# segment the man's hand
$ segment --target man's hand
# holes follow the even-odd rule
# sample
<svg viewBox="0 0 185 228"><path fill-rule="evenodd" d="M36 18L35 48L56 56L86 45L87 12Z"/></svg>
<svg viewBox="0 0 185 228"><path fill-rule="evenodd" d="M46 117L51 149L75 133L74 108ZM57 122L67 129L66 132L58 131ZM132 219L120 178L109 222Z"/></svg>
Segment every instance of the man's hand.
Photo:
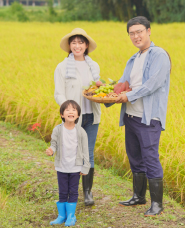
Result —
<svg viewBox="0 0 185 228"><path fill-rule="evenodd" d="M84 176L88 174L84 174L80 172L80 175Z"/></svg>
<svg viewBox="0 0 185 228"><path fill-rule="evenodd" d="M121 93L115 101L115 103L124 103L128 102L128 97L127 99L126 93L123 93L122 95Z"/></svg>
<svg viewBox="0 0 185 228"><path fill-rule="evenodd" d="M52 156L53 154L53 150L51 148L47 148L49 149L46 149L46 153L48 156Z"/></svg>

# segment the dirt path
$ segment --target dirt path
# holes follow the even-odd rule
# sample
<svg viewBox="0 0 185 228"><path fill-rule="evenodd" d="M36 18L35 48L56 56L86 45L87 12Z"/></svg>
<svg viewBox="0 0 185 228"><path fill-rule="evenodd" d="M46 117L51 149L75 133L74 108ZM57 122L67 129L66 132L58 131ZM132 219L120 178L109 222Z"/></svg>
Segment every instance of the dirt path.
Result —
<svg viewBox="0 0 185 228"><path fill-rule="evenodd" d="M3 200L2 190L6 188L6 193L9 197L4 208L0 212L0 227L6 228L11 227L50 227L48 222L57 217L56 203L58 196L56 173L53 166L53 160L45 156L43 152L45 146L43 142L27 134L20 131L11 125L0 122L0 157L1 163L0 170L1 174L0 183L0 199ZM118 205L119 201L128 199L132 194L132 184L118 176L113 175L109 170L103 170L96 166L93 190L95 205L91 207L85 207L83 203L82 187L80 182L79 193L79 200L77 205L76 216L77 218L76 227L94 228L99 227L115 228L124 227L140 227L144 228L163 227L185 227L185 212L182 207L168 197L164 195L164 214L153 218L145 218L143 213L147 210L150 205L149 193L147 190L147 203L145 206L129 207L122 207ZM63 224L55 227L65 227Z"/></svg>

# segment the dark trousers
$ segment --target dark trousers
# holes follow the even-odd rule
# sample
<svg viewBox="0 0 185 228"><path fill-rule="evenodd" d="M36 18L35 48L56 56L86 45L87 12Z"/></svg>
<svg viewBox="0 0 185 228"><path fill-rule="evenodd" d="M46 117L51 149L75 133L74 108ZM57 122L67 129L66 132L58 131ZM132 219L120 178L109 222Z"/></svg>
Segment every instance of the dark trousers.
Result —
<svg viewBox="0 0 185 228"><path fill-rule="evenodd" d="M159 155L158 150L159 146L159 142L161 131L161 125L160 121L152 119L150 124L149 126L142 123L141 122L141 118L132 116L125 114L124 118L125 126L125 137L126 151L129 159L130 165L132 172L142 173L142 172L146 173L147 178L149 179L158 178L162 178L163 176L163 170L159 160Z"/></svg>
<svg viewBox="0 0 185 228"><path fill-rule="evenodd" d="M71 203L79 201L78 200L78 189L80 176L80 172L74 173L65 173L59 172L57 171L58 182L59 190L59 202L67 202Z"/></svg>

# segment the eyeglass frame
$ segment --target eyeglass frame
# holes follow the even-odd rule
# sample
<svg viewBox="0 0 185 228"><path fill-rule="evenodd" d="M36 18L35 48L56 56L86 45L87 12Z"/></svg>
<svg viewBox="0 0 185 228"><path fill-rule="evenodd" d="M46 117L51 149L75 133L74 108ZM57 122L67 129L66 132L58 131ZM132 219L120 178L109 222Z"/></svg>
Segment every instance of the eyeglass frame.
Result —
<svg viewBox="0 0 185 228"><path fill-rule="evenodd" d="M138 36L142 34L142 32L146 29L147 31L147 28L142 29L144 30L139 30L135 32L131 33L134 35L130 35L130 33L128 33L128 36L133 37L131 38L135 37L135 34L139 35Z"/></svg>

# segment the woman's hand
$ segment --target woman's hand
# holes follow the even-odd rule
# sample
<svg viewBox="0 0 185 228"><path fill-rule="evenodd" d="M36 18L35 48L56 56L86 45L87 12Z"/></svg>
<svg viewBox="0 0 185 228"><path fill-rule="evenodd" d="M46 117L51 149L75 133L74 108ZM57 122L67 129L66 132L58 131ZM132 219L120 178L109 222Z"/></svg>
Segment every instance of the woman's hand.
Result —
<svg viewBox="0 0 185 228"><path fill-rule="evenodd" d="M115 103L124 103L128 102L128 97L127 99L126 93L122 93L124 94L119 95L117 99L116 98Z"/></svg>
<svg viewBox="0 0 185 228"><path fill-rule="evenodd" d="M84 174L80 172L80 175L84 176L88 174Z"/></svg>
<svg viewBox="0 0 185 228"><path fill-rule="evenodd" d="M48 156L52 156L53 154L53 150L51 148L47 148L49 149L46 149L46 153Z"/></svg>

